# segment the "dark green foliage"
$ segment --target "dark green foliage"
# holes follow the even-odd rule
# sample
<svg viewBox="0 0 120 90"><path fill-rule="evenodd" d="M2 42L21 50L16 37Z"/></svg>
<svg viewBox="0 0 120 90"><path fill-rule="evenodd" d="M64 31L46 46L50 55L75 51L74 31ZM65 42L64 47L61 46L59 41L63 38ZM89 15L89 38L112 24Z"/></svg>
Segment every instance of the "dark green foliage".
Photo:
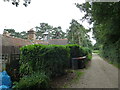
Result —
<svg viewBox="0 0 120 90"><path fill-rule="evenodd" d="M58 45L28 45L30 46L25 46L21 48L21 56L20 65L21 63L20 70L21 74L26 75L28 75L34 72L39 71L44 71L47 75L52 76L56 76L64 73L64 71L67 67L68 66L69 54L69 49L64 46L60 45L62 46Z"/></svg>
<svg viewBox="0 0 120 90"><path fill-rule="evenodd" d="M70 66L69 65L70 69L72 65L72 58L74 58L86 56L86 61L91 60L92 56L92 53L90 49L88 48L82 47L76 44L70 44L65 46L68 48L70 48L70 62L69 60Z"/></svg>
<svg viewBox="0 0 120 90"><path fill-rule="evenodd" d="M100 48L99 44L97 43L95 43L93 49L95 50L99 50Z"/></svg>
<svg viewBox="0 0 120 90"><path fill-rule="evenodd" d="M48 34L48 39L62 39L66 38L66 33L62 31L62 28L60 26L56 27L54 27L50 25L47 23L40 23L40 26L36 26L35 29L36 27L36 35L37 39L43 39L44 37L44 33L47 32Z"/></svg>
<svg viewBox="0 0 120 90"><path fill-rule="evenodd" d="M93 13L93 19L96 21L93 29L94 29L93 31L97 41L100 44L98 45L102 45L102 49L101 53L103 57L107 59L111 62L117 64L115 63L119 64L120 57L119 53L120 54L120 29L119 31L120 27L120 22L119 24L120 18L119 14L120 12L120 2L115 2L117 3L110 2L112 3L93 3L92 11Z"/></svg>
<svg viewBox="0 0 120 90"><path fill-rule="evenodd" d="M120 39L118 42L111 44L107 43L104 45L103 46L101 51L101 55L112 63L116 65L116 66L120 68Z"/></svg>
<svg viewBox="0 0 120 90"><path fill-rule="evenodd" d="M72 66L72 58L73 58L79 57L80 52L79 51L79 45L75 44L70 44L65 46L70 49L70 54L69 65L70 69Z"/></svg>
<svg viewBox="0 0 120 90"><path fill-rule="evenodd" d="M26 31L18 32L17 32L13 29L4 29L4 31L8 31L6 32L10 33L10 36L13 36L18 38L27 39L27 32Z"/></svg>
<svg viewBox="0 0 120 90"><path fill-rule="evenodd" d="M54 77L64 74L66 69L68 69L71 61L71 58L76 57L82 56L89 56L91 52L87 48L83 48L78 45L45 45L35 44L37 45L31 45L25 46L20 49L21 51L20 68L20 72L22 77L19 82L15 84L15 88L20 89L18 88L22 89L25 88L29 89L38 88L48 88L49 86L49 78L52 79ZM87 57L86 61L87 63L88 58L89 57ZM45 73L42 73L43 72Z"/></svg>
<svg viewBox="0 0 120 90"><path fill-rule="evenodd" d="M86 55L86 62L92 59L92 50L86 47L84 49L83 47L84 53L83 53L85 57Z"/></svg>
<svg viewBox="0 0 120 90"><path fill-rule="evenodd" d="M26 76L20 79L19 83L17 82L13 83L16 85L12 87L14 88L12 89L21 89L19 90L24 89L26 89L24 90L29 89L30 90L42 88L48 88L49 86L49 81L50 81L49 77L44 74L46 73L42 73L39 72L35 73L29 76Z"/></svg>
<svg viewBox="0 0 120 90"><path fill-rule="evenodd" d="M65 46L69 48L70 48L70 57L74 58L77 57L81 57L89 55L87 54L92 54L92 52L89 48L85 47L82 47L76 44L69 44Z"/></svg>
<svg viewBox="0 0 120 90"><path fill-rule="evenodd" d="M70 48L70 57L75 58L75 57L79 57L80 53L79 50L80 46L76 44L68 44L70 45L66 45L66 47Z"/></svg>
<svg viewBox="0 0 120 90"><path fill-rule="evenodd" d="M27 89L40 88L48 88L49 86L49 78L51 79L53 77L61 75L65 73L65 69L67 69L69 64L68 65L69 55L70 57L69 52L69 48L64 47L66 46L58 45L43 45L37 44L39 45L35 44L37 45L31 45L25 46L20 49L21 50L20 67L20 73L22 77L19 82L15 84L15 88L20 89L18 88L22 89L27 88ZM45 73L42 73L43 72Z"/></svg>
<svg viewBox="0 0 120 90"><path fill-rule="evenodd" d="M93 23L93 29L92 27L94 36L95 40L96 38L97 44L95 45L95 49L97 49L102 48L101 53L103 57L108 59L109 61L113 63L118 63L119 65L120 61L120 54L119 56L120 52L120 25L119 20L120 22L120 2L91 2L92 3L87 2L81 5L79 4L75 5L81 10L85 12L86 12L85 16L82 18L85 19L89 20L89 22Z"/></svg>
<svg viewBox="0 0 120 90"><path fill-rule="evenodd" d="M79 22L73 19L70 24L71 24L69 28L68 30L67 28L67 37L70 44L77 44L82 46L83 47L87 47L92 48L92 46L89 35L88 36L88 32L90 32L90 28L89 30L84 28L84 26L79 23L77 23Z"/></svg>

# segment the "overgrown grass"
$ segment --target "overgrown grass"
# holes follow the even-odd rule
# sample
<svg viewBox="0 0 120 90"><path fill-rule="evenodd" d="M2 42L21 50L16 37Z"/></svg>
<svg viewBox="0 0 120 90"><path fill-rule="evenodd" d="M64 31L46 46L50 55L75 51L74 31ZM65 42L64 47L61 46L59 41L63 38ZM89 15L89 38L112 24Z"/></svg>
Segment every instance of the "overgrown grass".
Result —
<svg viewBox="0 0 120 90"><path fill-rule="evenodd" d="M76 76L76 78L72 81L75 82L80 79L81 75L83 75L84 72L76 71L75 70Z"/></svg>
<svg viewBox="0 0 120 90"><path fill-rule="evenodd" d="M109 61L107 62L109 62L115 66L115 67L120 68L120 38L119 40L113 43L106 43L101 47L100 51L100 55L106 59Z"/></svg>
<svg viewBox="0 0 120 90"><path fill-rule="evenodd" d="M106 61L111 64L119 69L120 69L120 64L118 63L112 62L108 60Z"/></svg>
<svg viewBox="0 0 120 90"><path fill-rule="evenodd" d="M113 62L102 57L104 60L110 64L111 64L117 68L120 69L120 64L115 62Z"/></svg>
<svg viewBox="0 0 120 90"><path fill-rule="evenodd" d="M62 88L69 88L69 85L75 83L77 83L80 79L80 78L84 73L84 72L77 70L71 70L68 72L72 72L75 73L75 78L72 79L69 83L65 83Z"/></svg>

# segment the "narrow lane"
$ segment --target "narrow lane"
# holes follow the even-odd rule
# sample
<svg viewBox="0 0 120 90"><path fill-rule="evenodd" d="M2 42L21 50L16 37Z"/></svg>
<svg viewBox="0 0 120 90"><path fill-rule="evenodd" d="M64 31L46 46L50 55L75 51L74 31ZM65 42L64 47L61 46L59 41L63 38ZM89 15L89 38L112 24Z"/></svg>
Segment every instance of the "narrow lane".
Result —
<svg viewBox="0 0 120 90"><path fill-rule="evenodd" d="M71 88L118 88L118 69L112 65L108 63L101 58L96 54L93 54L93 56L90 67L89 68L85 70L85 74L81 77L77 84L73 84L68 87Z"/></svg>

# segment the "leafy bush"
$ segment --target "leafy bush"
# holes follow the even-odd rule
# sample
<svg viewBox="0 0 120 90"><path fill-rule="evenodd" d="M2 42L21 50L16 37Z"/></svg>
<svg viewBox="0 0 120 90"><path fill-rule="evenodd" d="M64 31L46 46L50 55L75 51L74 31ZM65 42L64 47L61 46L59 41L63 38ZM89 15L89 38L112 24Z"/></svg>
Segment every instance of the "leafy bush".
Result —
<svg viewBox="0 0 120 90"><path fill-rule="evenodd" d="M31 45L22 47L21 50L21 56L20 65L21 63L20 70L21 74L26 75L28 75L34 72L39 71L43 71L49 76L56 76L64 73L65 69L68 67L69 53L69 49L64 46L60 45L39 45L35 44L37 45Z"/></svg>
<svg viewBox="0 0 120 90"><path fill-rule="evenodd" d="M20 49L21 53L20 58L20 72L22 77L18 83L16 83L14 88L21 88L19 89L28 88L32 88L30 89L36 88L40 88L49 87L49 78L51 79L53 77L61 75L65 73L65 70L69 68L69 63L71 62L71 58L76 57L82 56L86 55L86 56L90 54L90 50L86 48L83 48L78 45L45 45L35 44L37 45L31 45L25 46ZM39 72L46 72L44 73L37 73Z"/></svg>
<svg viewBox="0 0 120 90"><path fill-rule="evenodd" d="M80 53L79 50L80 46L76 44L70 44L66 45L66 47L70 48L70 57L75 58L75 57L79 57Z"/></svg>
<svg viewBox="0 0 120 90"><path fill-rule="evenodd" d="M49 82L50 80L48 76L47 76L43 73L38 72L33 74L32 74L29 76L24 76L24 77L20 79L19 83L17 82L13 83L16 85L12 87L14 88L12 89L28 89L32 90L33 89L44 88L48 88L49 86Z"/></svg>
<svg viewBox="0 0 120 90"><path fill-rule="evenodd" d="M88 48L82 47L76 44L69 44L65 46L70 49L70 61L69 59L70 66L69 66L71 69L72 65L72 58L81 57L86 56L86 58L87 56L86 61L91 60L92 56L92 51Z"/></svg>
<svg viewBox="0 0 120 90"><path fill-rule="evenodd" d="M87 60L91 60L92 58L92 50L88 49L90 48L85 47L83 48L84 50L84 57L85 55Z"/></svg>
<svg viewBox="0 0 120 90"><path fill-rule="evenodd" d="M72 66L72 58L80 57L79 56L80 54L79 49L79 45L75 44L70 44L66 45L66 48L69 48L70 50L69 54L70 53L69 66L70 69Z"/></svg>
<svg viewBox="0 0 120 90"><path fill-rule="evenodd" d="M120 67L120 40L116 41L116 43L113 43L109 44L111 43L106 43L102 46L101 50L100 55L111 62L111 63L115 64L119 69Z"/></svg>

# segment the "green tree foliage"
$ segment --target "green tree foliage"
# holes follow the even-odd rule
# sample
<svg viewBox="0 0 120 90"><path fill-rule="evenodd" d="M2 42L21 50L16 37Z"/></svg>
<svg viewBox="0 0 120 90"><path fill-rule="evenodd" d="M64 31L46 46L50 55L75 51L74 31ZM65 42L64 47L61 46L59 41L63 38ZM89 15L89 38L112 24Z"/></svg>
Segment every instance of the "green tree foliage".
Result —
<svg viewBox="0 0 120 90"><path fill-rule="evenodd" d="M6 32L10 33L10 36L13 36L18 38L27 39L27 32L26 31L18 32L17 32L13 29L4 29L4 31L8 31Z"/></svg>
<svg viewBox="0 0 120 90"><path fill-rule="evenodd" d="M119 31L120 27L120 22L119 24L120 18L120 2L103 2L105 3L99 2L94 2L90 3L89 2L82 4L83 5L77 4L75 5L81 10L87 13L85 15L83 18L84 19L88 19L88 20L91 24L93 21L93 32L95 39L96 37L97 42L100 46L101 47L102 45L102 52L104 57L107 58L112 61L115 62L120 60L119 53L120 55L120 29Z"/></svg>
<svg viewBox="0 0 120 90"><path fill-rule="evenodd" d="M95 43L94 46L94 50L99 50L100 46L99 48L100 45L97 43Z"/></svg>
<svg viewBox="0 0 120 90"><path fill-rule="evenodd" d="M66 38L66 33L62 31L62 28L60 26L56 27L54 27L50 25L47 23L40 23L40 26L36 26L35 29L36 27L36 39L43 39L44 37L44 33L46 33L47 32L49 36L49 39L62 39ZM17 38L27 39L27 32L26 31L18 32L17 32L13 29L4 29L4 31L6 31L10 33L10 36L19 37Z"/></svg>
<svg viewBox="0 0 120 90"><path fill-rule="evenodd" d="M120 2L106 2L102 3L102 2L97 3L99 2L87 3L89 2L85 3L81 5L77 4L76 6L81 10L87 13L86 14L83 18L84 20L85 18L88 19L89 17L89 22L94 22L93 32L95 36L95 37L99 42L105 44L103 43L109 42L113 43L119 40L120 36L119 34L120 32L119 27L120 29L120 22L119 24L120 18L119 14L120 12Z"/></svg>
<svg viewBox="0 0 120 90"><path fill-rule="evenodd" d="M67 31L67 37L70 43L74 44L78 44L85 47L92 47L91 41L89 39L89 35L87 34L89 31L90 30L86 29L80 24L75 20L73 19L70 24L71 24L68 30Z"/></svg>
<svg viewBox="0 0 120 90"><path fill-rule="evenodd" d="M49 38L52 39L64 39L66 37L66 33L61 30L63 29L59 26L60 27L54 27L50 25L47 23L40 23L40 26L36 26L36 33L37 39L43 39L45 31L46 32L49 34Z"/></svg>
<svg viewBox="0 0 120 90"><path fill-rule="evenodd" d="M91 49L84 47L79 46L81 45L73 44L69 44L65 46L70 49L70 61L69 59L70 67L71 69L72 65L72 58L81 57L86 56L85 64L86 63L90 60L91 60L92 56L92 54Z"/></svg>

